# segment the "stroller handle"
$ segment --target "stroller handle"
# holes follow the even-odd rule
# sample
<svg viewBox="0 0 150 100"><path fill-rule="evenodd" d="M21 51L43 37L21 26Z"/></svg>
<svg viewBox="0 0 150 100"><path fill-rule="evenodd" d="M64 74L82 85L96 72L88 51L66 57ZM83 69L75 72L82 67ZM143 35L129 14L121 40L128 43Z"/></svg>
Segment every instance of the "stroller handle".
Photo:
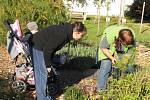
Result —
<svg viewBox="0 0 150 100"><path fill-rule="evenodd" d="M13 24L10 20L6 20L4 24L5 24L6 28L12 31L13 31L10 25Z"/></svg>
<svg viewBox="0 0 150 100"><path fill-rule="evenodd" d="M11 31L10 34L11 37L16 37L17 40L19 40L21 39L17 36L15 30L14 32L11 26L11 24L14 24L10 21L12 20L6 20L4 24L5 24L6 28Z"/></svg>

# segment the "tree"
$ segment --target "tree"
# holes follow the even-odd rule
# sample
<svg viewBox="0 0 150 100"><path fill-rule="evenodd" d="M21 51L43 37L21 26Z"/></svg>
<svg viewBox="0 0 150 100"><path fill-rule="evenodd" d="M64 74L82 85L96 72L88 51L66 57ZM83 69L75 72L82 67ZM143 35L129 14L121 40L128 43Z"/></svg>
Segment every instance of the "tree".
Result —
<svg viewBox="0 0 150 100"><path fill-rule="evenodd" d="M149 21L150 23L150 15L149 11L150 7L150 0L135 0L133 4L129 7L129 11L126 11L126 15L131 18L133 18L137 21L139 22L141 18L142 14L143 2L145 2L145 6L144 19L145 21Z"/></svg>
<svg viewBox="0 0 150 100"><path fill-rule="evenodd" d="M5 36L7 32L6 28L4 26L3 22L8 19L10 19L14 21L17 17L18 18L21 24L23 31L25 31L26 25L29 21L36 21L40 28L41 28L45 27L51 24L58 24L62 22L65 22L69 20L68 13L67 9L65 8L63 0L0 0L0 23L0 37L2 33L4 37Z"/></svg>
<svg viewBox="0 0 150 100"><path fill-rule="evenodd" d="M97 20L98 24L97 31L97 36L99 34L100 30L100 9L102 5L102 3L106 3L107 9L108 10L109 10L109 6L110 2L114 2L116 0L94 0L94 2L92 2L96 5L94 6L97 6ZM83 5L87 4L87 0L67 0L68 1L74 2L77 1L75 2L79 3ZM107 12L107 14L108 14L108 13Z"/></svg>
<svg viewBox="0 0 150 100"><path fill-rule="evenodd" d="M99 34L100 30L100 12L101 14L100 9L102 5L102 3L106 3L107 12L107 16L108 18L108 13L110 2L110 1L114 2L112 1L116 1L114 0L94 0L94 3L97 7L97 17L98 25L97 30L97 34Z"/></svg>
<svg viewBox="0 0 150 100"><path fill-rule="evenodd" d="M24 27L24 24L25 26L27 22L32 21L36 21L40 27L46 26L50 24L57 24L61 22L67 21L68 20L67 17L66 9L65 8L62 0L1 0L0 3L1 10L3 10L3 13L1 13L1 19L6 20L6 19L10 19L15 20L17 17L20 20Z"/></svg>
<svg viewBox="0 0 150 100"><path fill-rule="evenodd" d="M87 1L85 0L65 0L67 1L71 1L73 4L75 2L82 5L83 6L87 4Z"/></svg>
<svg viewBox="0 0 150 100"><path fill-rule="evenodd" d="M68 0L66 1L76 2L83 5L87 4L87 0ZM102 3L108 1L106 0L94 0L93 4L94 2L95 6L96 4L97 6L100 1ZM109 0L112 1L116 1L114 0Z"/></svg>

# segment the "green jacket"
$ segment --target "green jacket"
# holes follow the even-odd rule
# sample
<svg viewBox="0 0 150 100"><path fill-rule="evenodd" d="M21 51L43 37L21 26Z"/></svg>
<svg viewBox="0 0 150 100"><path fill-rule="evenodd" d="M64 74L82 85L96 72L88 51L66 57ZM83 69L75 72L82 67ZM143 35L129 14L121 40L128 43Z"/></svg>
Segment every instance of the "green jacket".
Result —
<svg viewBox="0 0 150 100"><path fill-rule="evenodd" d="M130 29L132 32L134 36L135 39L135 35L133 31L134 30L132 30L129 28L124 26L114 25L112 26L111 26L105 29L102 36L100 43L101 45L101 41L102 41L104 37L106 37L109 45L109 50L112 55L116 52L115 43L115 39L118 38L119 32L121 29ZM100 60L108 58L103 52L99 46L98 55L98 60ZM126 51L127 53L128 47L124 47L124 51Z"/></svg>

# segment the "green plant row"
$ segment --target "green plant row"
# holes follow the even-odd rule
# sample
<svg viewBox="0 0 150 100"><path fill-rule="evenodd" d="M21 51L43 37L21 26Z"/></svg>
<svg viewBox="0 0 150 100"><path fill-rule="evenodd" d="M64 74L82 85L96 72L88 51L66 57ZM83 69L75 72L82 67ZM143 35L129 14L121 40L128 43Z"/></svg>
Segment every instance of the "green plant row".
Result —
<svg viewBox="0 0 150 100"><path fill-rule="evenodd" d="M72 44L71 43L69 48L68 47L69 45L68 44L63 48L59 51L56 53L61 54L65 52L68 52L71 60L72 58L77 57L85 57L89 56L93 58L95 58L96 52L96 47L92 45L89 45L93 43L86 41L82 41L82 42L78 44L75 46ZM68 48L69 49L69 53L68 50Z"/></svg>
<svg viewBox="0 0 150 100"><path fill-rule="evenodd" d="M123 77L122 77L118 80L110 78L108 83L108 87L107 90L103 91L100 91L100 92L96 94L103 99L101 100L149 100L150 98L150 84L149 75L146 70L141 70L141 71L134 74L129 74ZM85 96L81 88L79 88L75 85L67 88L66 89L64 94L65 100L97 100L95 97L96 96L89 97Z"/></svg>
<svg viewBox="0 0 150 100"><path fill-rule="evenodd" d="M108 100L108 98L111 98L113 100L149 100L150 98L150 82L149 77L147 71L141 70L143 71L138 72L134 74L130 74L120 78L119 80L114 79L110 79L108 86L108 90L107 92L103 92L103 94L101 91L101 95L106 99L103 100Z"/></svg>

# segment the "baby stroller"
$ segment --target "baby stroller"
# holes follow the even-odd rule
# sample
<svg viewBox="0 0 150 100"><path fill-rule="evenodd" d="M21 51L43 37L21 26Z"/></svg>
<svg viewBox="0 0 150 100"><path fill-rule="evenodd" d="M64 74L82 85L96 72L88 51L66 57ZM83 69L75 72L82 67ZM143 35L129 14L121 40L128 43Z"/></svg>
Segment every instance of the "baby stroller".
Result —
<svg viewBox="0 0 150 100"><path fill-rule="evenodd" d="M13 60L15 61L16 65L15 72L12 79L12 83L11 87L13 91L17 93L21 93L25 92L29 90L33 87L33 89L35 85L34 76L32 62L30 51L30 47L27 41L25 40L29 40L24 36L23 37L21 30L19 22L19 20L16 20L15 23L12 24L10 21L6 21L6 25L9 30L9 32L7 34L7 46L8 52ZM48 77L48 81L50 86L51 87L47 89L49 94L56 94L59 86L58 85L58 75L54 67L52 65L51 68L48 69L48 72L50 72ZM20 59L24 59L23 61L19 61L17 60L22 60ZM65 55L65 58L67 58L67 55ZM65 61L64 59L64 61L63 64Z"/></svg>

